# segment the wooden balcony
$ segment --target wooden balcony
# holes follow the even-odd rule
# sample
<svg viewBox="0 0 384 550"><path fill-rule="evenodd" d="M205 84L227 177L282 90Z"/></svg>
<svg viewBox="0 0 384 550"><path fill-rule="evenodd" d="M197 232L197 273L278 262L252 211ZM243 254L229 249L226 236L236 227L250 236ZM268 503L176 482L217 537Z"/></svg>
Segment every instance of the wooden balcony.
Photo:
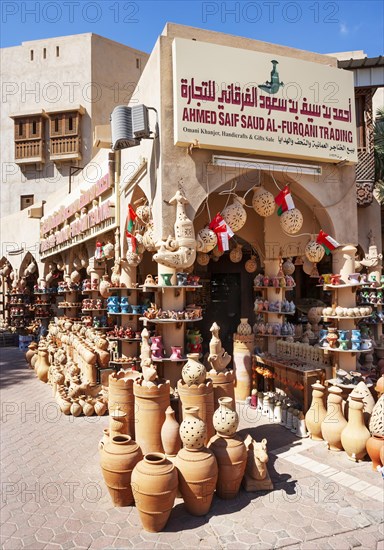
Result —
<svg viewBox="0 0 384 550"><path fill-rule="evenodd" d="M36 163L44 163L45 161L44 157L43 140L39 139L34 140L32 139L28 139L24 140L20 140L15 142L15 163L21 165L31 164Z"/></svg>
<svg viewBox="0 0 384 550"><path fill-rule="evenodd" d="M57 162L71 160L79 160L82 158L81 151L81 138L78 136L69 136L65 137L50 137L50 159Z"/></svg>

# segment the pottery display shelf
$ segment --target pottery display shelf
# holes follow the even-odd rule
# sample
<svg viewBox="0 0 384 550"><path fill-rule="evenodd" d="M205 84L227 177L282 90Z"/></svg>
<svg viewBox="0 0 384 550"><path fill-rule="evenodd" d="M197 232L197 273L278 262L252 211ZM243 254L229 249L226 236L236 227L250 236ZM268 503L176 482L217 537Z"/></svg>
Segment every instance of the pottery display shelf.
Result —
<svg viewBox="0 0 384 550"><path fill-rule="evenodd" d="M143 291L158 292L164 292L169 289L173 290L175 297L178 297L181 293L182 290L193 291L197 289L202 288L202 285L142 285Z"/></svg>
<svg viewBox="0 0 384 550"><path fill-rule="evenodd" d="M346 353L352 354L354 355L358 353L372 353L374 350L373 346L370 348L366 350L362 349L357 350L349 349L346 350L338 348L334 348L327 346L328 347L324 347L320 348L322 349L326 352Z"/></svg>
<svg viewBox="0 0 384 550"><path fill-rule="evenodd" d="M357 387L357 384L345 384L338 382L336 378L332 379L328 379L325 383L340 387L341 389L352 390ZM367 382L366 380L362 379L365 383L368 388L370 388L374 385L373 382Z"/></svg>
<svg viewBox="0 0 384 550"><path fill-rule="evenodd" d="M323 286L324 290L328 290L329 289L333 290L351 288L352 292L356 292L357 289L362 287L365 283L359 283L355 282L357 283L349 283L331 284L329 283L321 285L318 286Z"/></svg>

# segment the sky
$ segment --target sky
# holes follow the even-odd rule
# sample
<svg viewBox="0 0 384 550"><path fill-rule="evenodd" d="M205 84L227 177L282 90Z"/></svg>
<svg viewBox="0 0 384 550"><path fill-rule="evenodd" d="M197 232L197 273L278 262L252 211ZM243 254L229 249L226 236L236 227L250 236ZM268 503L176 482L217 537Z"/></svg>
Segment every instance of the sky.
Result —
<svg viewBox="0 0 384 550"><path fill-rule="evenodd" d="M237 35L320 53L362 50L370 57L382 56L384 49L384 0L313 0L199 1L105 0L39 0L15 1L1 0L1 47L15 46L27 41L81 33L92 32L149 53L166 23L171 22Z"/></svg>

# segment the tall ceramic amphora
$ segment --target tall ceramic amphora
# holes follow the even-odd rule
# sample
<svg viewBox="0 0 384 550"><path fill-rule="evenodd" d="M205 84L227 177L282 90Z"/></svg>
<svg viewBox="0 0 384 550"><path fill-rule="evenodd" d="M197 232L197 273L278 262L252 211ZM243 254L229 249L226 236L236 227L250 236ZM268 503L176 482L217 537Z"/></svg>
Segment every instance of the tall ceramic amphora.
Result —
<svg viewBox="0 0 384 550"><path fill-rule="evenodd" d="M205 423L199 417L199 407L186 407L184 413L184 419L180 427L180 434L184 447L178 452L175 463L179 473L179 488L184 500L185 506L188 512L193 515L200 516L207 514L211 506L213 496L216 486L218 474L218 468L216 459L212 451L208 450L204 445L206 429Z"/></svg>
<svg viewBox="0 0 384 550"><path fill-rule="evenodd" d="M364 395L355 388L350 394L349 413L348 423L347 425L341 434L341 442L344 449L348 455L348 458L357 462L362 459L367 454L366 449L367 440L370 438L370 434L364 423L364 418L363 411L364 405L363 401Z"/></svg>
<svg viewBox="0 0 384 550"><path fill-rule="evenodd" d="M324 394L325 388L318 379L315 384L312 385L312 403L305 416L305 420L308 431L310 433L310 437L314 440L323 440L322 432L321 427L323 421L326 416L327 412L324 405Z"/></svg>
<svg viewBox="0 0 384 550"><path fill-rule="evenodd" d="M326 415L321 425L322 438L327 442L329 449L333 451L339 451L343 450L341 443L341 434L347 424L347 422L343 415L342 408L342 389L336 386L331 386L328 391L329 392L327 404L328 406Z"/></svg>

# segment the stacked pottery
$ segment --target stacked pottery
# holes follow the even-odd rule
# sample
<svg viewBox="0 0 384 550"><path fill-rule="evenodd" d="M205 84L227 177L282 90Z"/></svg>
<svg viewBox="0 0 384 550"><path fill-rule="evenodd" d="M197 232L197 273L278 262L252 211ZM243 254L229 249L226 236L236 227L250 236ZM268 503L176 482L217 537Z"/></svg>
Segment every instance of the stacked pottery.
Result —
<svg viewBox="0 0 384 550"><path fill-rule="evenodd" d="M366 443L370 436L370 434L364 423L363 409L364 407L363 399L364 395L360 391L355 388L350 395L348 418L348 423L341 434L341 443L348 456L348 458L357 462L362 459L363 459L366 454Z"/></svg>
<svg viewBox="0 0 384 550"><path fill-rule="evenodd" d="M188 360L182 370L182 375L183 379L178 381L177 387L179 395L179 408L180 418L184 418L184 412L187 407L198 407L200 417L206 426L206 432L205 443L206 445L214 434L212 418L214 410L214 402L213 385L211 380L206 378L206 370L203 364L198 361L198 354L187 354Z"/></svg>
<svg viewBox="0 0 384 550"><path fill-rule="evenodd" d="M219 470L216 492L219 497L223 499L230 499L235 498L240 488L241 482L244 474L247 461L247 450L244 443L239 436L235 435L238 425L239 419L237 414L232 408L230 398L221 398L219 408L215 413L213 420L217 435L213 437L209 444L209 449L213 451L217 461Z"/></svg>
<svg viewBox="0 0 384 550"><path fill-rule="evenodd" d="M136 440L145 454L150 453L163 453L163 447L161 439L161 429L166 417L165 412L170 405L170 382L157 379L155 384L150 386L146 386L143 378L139 378L133 382L133 391L135 398L135 426Z"/></svg>
<svg viewBox="0 0 384 550"><path fill-rule="evenodd" d="M128 421L127 414L123 411L118 408L109 411L109 427L111 439L112 438L119 435L127 435L128 427Z"/></svg>
<svg viewBox="0 0 384 550"><path fill-rule="evenodd" d="M369 424L369 430L372 436L367 440L366 449L372 461L372 466L375 471L378 466L384 466L384 392L384 376L381 376L375 388L379 395L380 396L372 411L372 412Z"/></svg>
<svg viewBox="0 0 384 550"><path fill-rule="evenodd" d="M204 446L205 434L206 431L204 422L198 416L199 411L197 407L187 407L185 410L185 417L180 427L180 434L184 447L178 452L175 463L179 473L179 489L184 500L187 511L193 515L200 516L207 514L210 509L218 477L218 467L214 454Z"/></svg>
<svg viewBox="0 0 384 550"><path fill-rule="evenodd" d="M103 438L104 444L99 447L100 453L100 459L103 476L113 502L114 506L128 506L132 505L134 500L131 485L132 470L142 458L142 453L138 445L132 440L130 436L121 434L114 437L109 437Z"/></svg>
<svg viewBox="0 0 384 550"><path fill-rule="evenodd" d="M328 448L333 451L339 451L343 450L341 442L341 434L347 424L347 422L343 415L342 408L342 389L336 386L331 386L328 391L329 392L327 404L328 407L326 415L321 425L322 438L327 442Z"/></svg>
<svg viewBox="0 0 384 550"><path fill-rule="evenodd" d="M315 440L323 440L321 426L323 421L326 416L327 412L324 405L324 394L325 388L318 379L315 384L312 385L313 390L312 395L312 403L305 416L305 420L307 428L311 438Z"/></svg>
<svg viewBox="0 0 384 550"><path fill-rule="evenodd" d="M135 408L133 390L133 385L134 379L138 377L139 373L131 371L120 370L119 372L110 374L109 377L109 382L108 405L109 410L113 410L119 407L124 412L127 414L128 425L127 432L133 439L135 435L135 425L134 412Z"/></svg>
<svg viewBox="0 0 384 550"><path fill-rule="evenodd" d="M170 516L177 492L178 484L178 475L175 466L161 453L149 453L136 465L132 473L131 483L136 507L138 511L144 529L150 532L159 532L164 528Z"/></svg>

